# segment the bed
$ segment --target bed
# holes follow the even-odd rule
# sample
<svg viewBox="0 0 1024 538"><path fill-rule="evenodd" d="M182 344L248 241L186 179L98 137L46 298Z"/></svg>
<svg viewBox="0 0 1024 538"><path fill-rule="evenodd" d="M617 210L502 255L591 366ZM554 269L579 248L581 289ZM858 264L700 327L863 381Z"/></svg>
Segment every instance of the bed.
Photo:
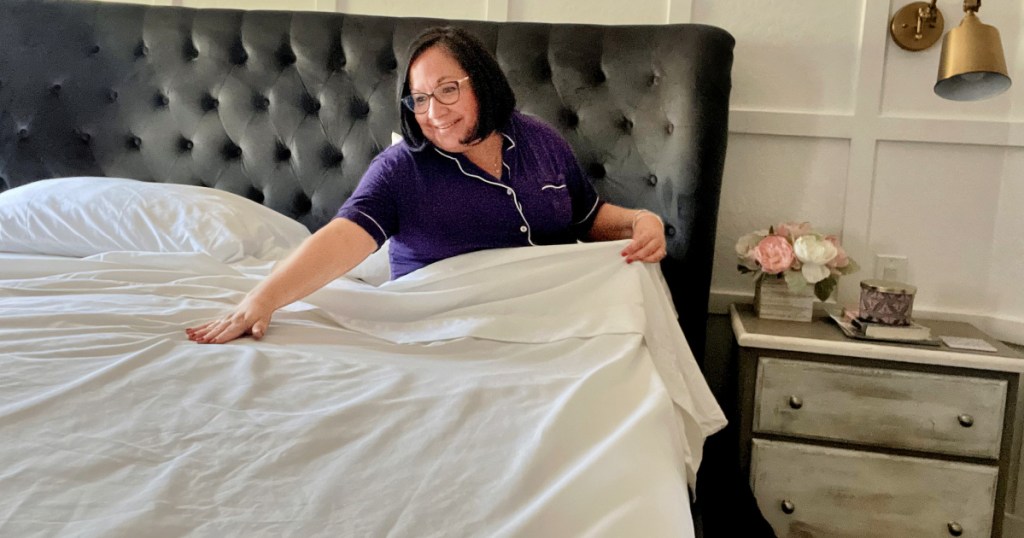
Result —
<svg viewBox="0 0 1024 538"><path fill-rule="evenodd" d="M726 423L700 372L726 133L733 39L721 29L698 25L604 27L561 24L459 22L493 49L517 94L520 109L557 127L572 144L584 170L607 201L657 212L665 221L669 256L660 266L621 263L616 242L481 251L446 260L388 282L386 253L379 252L343 278L277 313L265 339L202 347L188 342L183 329L228 310L291 249L332 217L374 156L389 144L398 125L395 76L404 69L404 47L419 30L444 21L317 13L208 10L70 1L7 0L0 3L0 414L0 535L196 536L693 536L690 502L704 439Z"/></svg>

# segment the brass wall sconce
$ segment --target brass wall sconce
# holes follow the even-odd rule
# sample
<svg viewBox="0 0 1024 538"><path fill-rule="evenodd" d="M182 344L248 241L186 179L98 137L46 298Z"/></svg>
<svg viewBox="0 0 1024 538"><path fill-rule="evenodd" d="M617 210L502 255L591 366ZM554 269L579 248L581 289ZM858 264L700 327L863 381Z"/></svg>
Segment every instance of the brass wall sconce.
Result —
<svg viewBox="0 0 1024 538"><path fill-rule="evenodd" d="M937 95L946 99L962 101L982 100L1002 93L1010 87L1011 83L1007 70L999 33L995 27L981 23L976 14L981 4L981 0L964 0L963 7L965 15L959 26L947 33L943 41L937 79L934 90ZM914 2L900 9L894 16L890 25L890 35L901 48L912 51L924 50L932 46L942 34L944 27L944 20L934 0L930 2Z"/></svg>
<svg viewBox="0 0 1024 538"><path fill-rule="evenodd" d="M906 50L913 51L925 50L933 45L942 35L944 28L944 20L941 12L936 6L936 0L930 2L914 2L903 7L894 16L890 25L890 32L897 45Z"/></svg>

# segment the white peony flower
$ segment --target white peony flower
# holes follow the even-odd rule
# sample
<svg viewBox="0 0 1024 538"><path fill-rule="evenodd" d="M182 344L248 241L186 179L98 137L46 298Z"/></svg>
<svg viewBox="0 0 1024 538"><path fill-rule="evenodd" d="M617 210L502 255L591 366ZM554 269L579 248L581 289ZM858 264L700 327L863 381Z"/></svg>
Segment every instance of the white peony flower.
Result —
<svg viewBox="0 0 1024 538"><path fill-rule="evenodd" d="M830 269L823 265L805 263L801 268L801 273L809 284L814 284L828 277L831 273Z"/></svg>
<svg viewBox="0 0 1024 538"><path fill-rule="evenodd" d="M825 266L837 256L838 250L832 242L817 234L807 234L797 238L794 243L794 252L797 258L802 262L801 273L808 282L814 284L830 276L831 270Z"/></svg>

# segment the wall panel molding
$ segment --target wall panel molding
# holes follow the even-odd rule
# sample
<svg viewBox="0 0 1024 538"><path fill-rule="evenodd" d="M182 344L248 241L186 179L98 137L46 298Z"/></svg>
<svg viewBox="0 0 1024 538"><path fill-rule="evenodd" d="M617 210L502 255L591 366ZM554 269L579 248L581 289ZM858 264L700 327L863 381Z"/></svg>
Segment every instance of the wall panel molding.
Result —
<svg viewBox="0 0 1024 538"><path fill-rule="evenodd" d="M693 14L693 0L666 0L666 22L670 24L683 23L688 23L692 22Z"/></svg>
<svg viewBox="0 0 1024 538"><path fill-rule="evenodd" d="M338 6L337 0L316 0L316 4L315 6L317 11L335 12L339 11Z"/></svg>
<svg viewBox="0 0 1024 538"><path fill-rule="evenodd" d="M868 138L878 141L901 141L1015 147L1024 147L1024 122L1010 122L956 119L931 119L911 117L864 117L840 114L740 109L730 109L729 131L734 133L831 138L853 138L855 131Z"/></svg>
<svg viewBox="0 0 1024 538"><path fill-rule="evenodd" d="M853 126L854 117L850 115L830 114L803 112L766 111L756 110L730 109L729 130L736 133L831 138L852 138Z"/></svg>
<svg viewBox="0 0 1024 538"><path fill-rule="evenodd" d="M488 21L505 22L509 20L509 0L486 0L486 17Z"/></svg>
<svg viewBox="0 0 1024 538"><path fill-rule="evenodd" d="M884 117L878 119L876 131L878 140L907 141L978 145L1024 147L1024 123L1018 123L976 120L929 119L910 118Z"/></svg>

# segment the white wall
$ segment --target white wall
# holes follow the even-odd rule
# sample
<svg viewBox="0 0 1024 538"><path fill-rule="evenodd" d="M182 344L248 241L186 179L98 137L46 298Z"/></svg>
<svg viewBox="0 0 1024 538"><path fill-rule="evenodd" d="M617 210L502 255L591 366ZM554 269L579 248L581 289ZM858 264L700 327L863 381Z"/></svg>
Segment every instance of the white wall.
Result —
<svg viewBox="0 0 1024 538"><path fill-rule="evenodd" d="M872 278L875 254L907 255L908 281L918 286L917 314L969 320L1001 339L1024 344L1024 203L1024 5L1018 0L985 2L979 16L1000 29L1014 86L1004 95L984 102L960 103L942 100L932 93L940 46L916 54L899 49L888 36L888 19L909 0L839 0L812 2L801 0L572 0L296 0L144 0L140 3L268 9L301 9L358 13L471 19L619 24L706 23L725 28L737 38L730 130L713 285L712 308L722 311L728 302L752 296L752 282L735 272L733 245L739 235L784 220L809 220L824 232L842 233L844 244L864 269L841 283L840 301L855 303L860 279ZM938 0L949 30L960 22L962 1Z"/></svg>

